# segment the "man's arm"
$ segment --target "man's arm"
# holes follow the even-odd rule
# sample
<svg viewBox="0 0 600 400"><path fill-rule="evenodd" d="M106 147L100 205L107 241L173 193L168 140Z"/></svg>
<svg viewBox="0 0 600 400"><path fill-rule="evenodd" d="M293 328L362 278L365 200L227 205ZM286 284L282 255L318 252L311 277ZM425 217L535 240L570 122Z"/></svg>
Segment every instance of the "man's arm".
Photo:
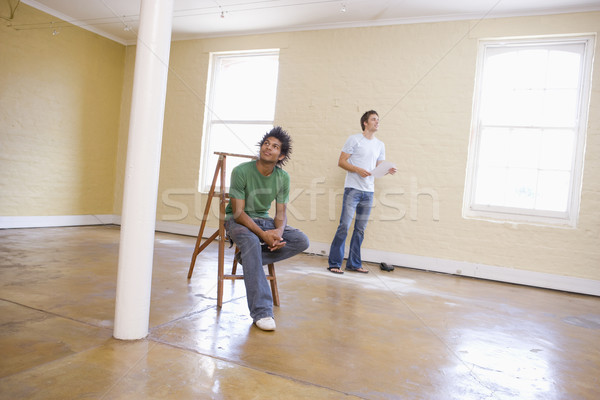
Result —
<svg viewBox="0 0 600 400"><path fill-rule="evenodd" d="M253 220L244 210L245 208L245 200L241 199L231 198L231 202L234 221L239 224L246 226L247 228L255 234L263 241L264 232Z"/></svg>
<svg viewBox="0 0 600 400"><path fill-rule="evenodd" d="M270 250L273 251L285 246L286 242L283 242L283 237L282 237L285 227L287 224L287 215L286 211L287 205L284 203L276 203L276 212L274 220L275 229L270 231L266 231L267 235L271 235L274 240L273 245L269 245Z"/></svg>
<svg viewBox="0 0 600 400"><path fill-rule="evenodd" d="M286 205L277 203L276 206L276 215L274 221L276 229L273 230L263 231L244 210L245 206L245 200L241 199L231 198L232 209L234 221L239 224L246 226L251 231L258 236L261 241L267 244L271 251L277 250L287 244L281 240L283 240L282 235L287 222L286 209Z"/></svg>
<svg viewBox="0 0 600 400"><path fill-rule="evenodd" d="M349 159L351 155L342 151L338 162L338 166L347 171L357 173L362 177L366 177L371 175L370 172L362 168L353 165L348 162Z"/></svg>

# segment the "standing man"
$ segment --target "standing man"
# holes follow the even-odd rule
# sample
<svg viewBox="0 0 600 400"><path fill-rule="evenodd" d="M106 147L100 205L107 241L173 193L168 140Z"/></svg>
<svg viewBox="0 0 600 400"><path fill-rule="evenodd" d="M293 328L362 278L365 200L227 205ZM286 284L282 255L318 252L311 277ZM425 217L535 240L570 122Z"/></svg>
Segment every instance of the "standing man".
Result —
<svg viewBox="0 0 600 400"><path fill-rule="evenodd" d="M370 172L378 165L385 160L385 144L375 137L379 124L379 117L376 111L371 110L364 113L360 120L362 132L349 137L343 146L338 162L338 166L347 171L340 222L331 245L328 262L328 270L333 273L343 274L341 267L344 256L345 242L350 225L356 214L354 229L351 239L348 257L345 270L363 273L370 272L362 267L362 263L360 250L364 236L365 230L372 206L374 190L374 178ZM387 172L391 174L396 173L396 168L392 167Z"/></svg>
<svg viewBox="0 0 600 400"><path fill-rule="evenodd" d="M226 209L226 229L229 236L236 244L240 250L238 262L243 265L245 286L250 314L256 326L263 330L271 331L276 329L273 311L273 298L262 266L289 258L307 249L310 242L304 233L287 225L286 206L289 199L290 177L281 167L289 158L291 151L291 137L280 127L275 127L263 137L260 143L259 159L244 163L233 169L229 193L230 201ZM275 218L271 218L268 213L273 201L276 201Z"/></svg>

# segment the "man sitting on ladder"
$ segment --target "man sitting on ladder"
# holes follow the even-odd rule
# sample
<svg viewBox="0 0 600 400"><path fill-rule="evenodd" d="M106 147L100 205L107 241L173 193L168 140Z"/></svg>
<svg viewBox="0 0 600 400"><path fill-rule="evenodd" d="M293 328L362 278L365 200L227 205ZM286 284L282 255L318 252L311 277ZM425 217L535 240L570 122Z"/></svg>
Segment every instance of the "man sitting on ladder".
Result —
<svg viewBox="0 0 600 400"><path fill-rule="evenodd" d="M259 158L235 167L232 172L229 193L230 201L227 206L225 227L229 236L239 248L238 259L244 270L244 279L250 313L256 326L263 330L276 330L273 311L273 297L262 266L289 258L307 249L309 245L308 237L299 230L287 225L286 207L289 197L290 179L288 173L281 168L289 158L291 151L291 137L280 127L276 127L266 133L260 142ZM276 203L275 219L269 217L268 212L274 199Z"/></svg>

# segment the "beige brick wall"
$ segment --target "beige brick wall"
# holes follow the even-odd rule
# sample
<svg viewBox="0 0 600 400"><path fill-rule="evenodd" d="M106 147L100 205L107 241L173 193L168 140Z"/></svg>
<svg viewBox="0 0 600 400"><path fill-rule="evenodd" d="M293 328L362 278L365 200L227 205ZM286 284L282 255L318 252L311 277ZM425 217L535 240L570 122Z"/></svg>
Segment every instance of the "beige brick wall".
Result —
<svg viewBox="0 0 600 400"><path fill-rule="evenodd" d="M12 24L23 28L16 29L3 21L0 25L0 216L18 216L108 214L113 212L119 112L123 82L124 46L79 28L67 27L57 28L58 34L52 36L52 28L38 29L33 22L48 22L48 16L24 4L20 4Z"/></svg>
<svg viewBox="0 0 600 400"><path fill-rule="evenodd" d="M469 136L477 43L478 38L599 32L600 12L578 14L300 32L173 42L171 53L157 214L158 221L198 226L207 197L196 194L204 117L204 105L210 52L270 48L281 48L276 121L291 132L295 141L293 157L287 168L292 177L292 201L289 207L289 223L307 232L312 242L327 247L337 226L344 172L335 164L347 135L359 132L359 117L366 109L377 109L381 118L379 137L387 144L387 159L397 163L399 174L380 179L376 186L376 203L363 247L368 250L561 275L600 281L600 72L600 62L596 55L588 131L580 219L576 229L496 223L463 219L462 205ZM40 216L120 213L135 50L74 27L52 36L50 30L19 31L0 23L0 216ZM16 16L27 23L48 17L22 3Z"/></svg>
<svg viewBox="0 0 600 400"><path fill-rule="evenodd" d="M329 244L337 227L344 173L337 165L339 153L347 135L359 132L359 116L368 109L377 109L381 118L379 136L387 145L387 159L397 163L399 174L378 179L376 186L376 204L363 246L367 249L600 280L599 154L600 100L598 84L592 95L580 220L576 229L497 223L463 219L462 210L478 38L596 32L600 26L600 13L566 15L315 31L176 42L172 46L159 195L158 220L198 225L207 198L193 194L197 186L208 61L209 52L270 48L281 48L276 121L291 132L295 141L292 159L286 168L292 176L293 191L289 211L289 223L304 230L313 243ZM599 61L596 56L594 83L598 82Z"/></svg>

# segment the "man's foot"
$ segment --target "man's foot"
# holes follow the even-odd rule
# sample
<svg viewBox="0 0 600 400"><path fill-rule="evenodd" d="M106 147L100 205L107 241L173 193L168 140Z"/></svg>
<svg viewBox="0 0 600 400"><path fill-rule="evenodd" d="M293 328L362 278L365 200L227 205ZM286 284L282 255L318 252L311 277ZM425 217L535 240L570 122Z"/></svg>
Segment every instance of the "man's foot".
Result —
<svg viewBox="0 0 600 400"><path fill-rule="evenodd" d="M359 268L355 269L349 268L344 269L347 271L349 271L362 273L366 273L365 274L369 272L370 271L362 267Z"/></svg>
<svg viewBox="0 0 600 400"><path fill-rule="evenodd" d="M329 271L335 274L343 274L344 272L339 268L328 268Z"/></svg>
<svg viewBox="0 0 600 400"><path fill-rule="evenodd" d="M256 326L262 330L267 331L272 331L276 329L276 325L274 319L271 317L265 317L255 321Z"/></svg>

